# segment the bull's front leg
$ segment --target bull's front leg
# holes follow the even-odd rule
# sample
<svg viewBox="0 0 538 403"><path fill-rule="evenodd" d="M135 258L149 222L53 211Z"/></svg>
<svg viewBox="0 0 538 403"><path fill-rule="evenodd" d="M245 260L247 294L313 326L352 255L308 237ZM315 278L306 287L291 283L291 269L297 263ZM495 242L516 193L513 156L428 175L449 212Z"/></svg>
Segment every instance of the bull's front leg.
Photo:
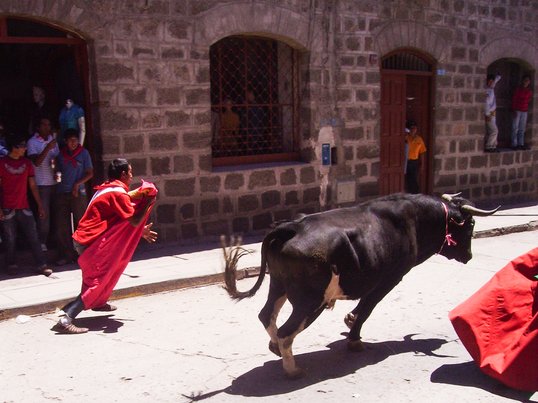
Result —
<svg viewBox="0 0 538 403"><path fill-rule="evenodd" d="M400 276L393 279L386 279L375 287L370 293L362 298L355 309L348 313L344 319L345 323L351 328L348 336L348 349L352 351L359 352L364 350L364 346L361 340L360 331L361 333L362 326L371 314L373 310L382 299L400 282L402 277Z"/></svg>

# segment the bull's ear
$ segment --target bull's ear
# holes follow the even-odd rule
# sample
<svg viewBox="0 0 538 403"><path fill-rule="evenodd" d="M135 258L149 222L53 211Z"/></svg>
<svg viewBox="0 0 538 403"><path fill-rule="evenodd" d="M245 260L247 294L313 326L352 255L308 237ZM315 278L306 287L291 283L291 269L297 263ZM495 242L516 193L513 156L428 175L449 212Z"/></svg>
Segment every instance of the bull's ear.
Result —
<svg viewBox="0 0 538 403"><path fill-rule="evenodd" d="M496 208L492 210L487 210L479 209L473 206L467 205L463 205L460 207L460 211L465 212L471 215L476 216L489 216L493 214L500 209L501 205Z"/></svg>

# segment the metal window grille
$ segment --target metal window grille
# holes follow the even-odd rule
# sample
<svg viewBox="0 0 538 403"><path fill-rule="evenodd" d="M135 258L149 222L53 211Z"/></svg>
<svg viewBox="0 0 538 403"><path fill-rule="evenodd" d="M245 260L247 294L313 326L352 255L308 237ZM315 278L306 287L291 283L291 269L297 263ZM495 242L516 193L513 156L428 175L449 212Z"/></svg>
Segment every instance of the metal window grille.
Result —
<svg viewBox="0 0 538 403"><path fill-rule="evenodd" d="M258 162L288 159L290 155L296 151L296 135L298 127L298 90L297 55L295 50L283 43L271 39L248 36L235 36L225 38L210 47L211 102L212 106L212 150L214 161L223 165L244 162Z"/></svg>
<svg viewBox="0 0 538 403"><path fill-rule="evenodd" d="M382 69L399 70L407 70L418 71L431 72L431 66L425 61L418 56L410 53L398 53L385 58L382 62Z"/></svg>

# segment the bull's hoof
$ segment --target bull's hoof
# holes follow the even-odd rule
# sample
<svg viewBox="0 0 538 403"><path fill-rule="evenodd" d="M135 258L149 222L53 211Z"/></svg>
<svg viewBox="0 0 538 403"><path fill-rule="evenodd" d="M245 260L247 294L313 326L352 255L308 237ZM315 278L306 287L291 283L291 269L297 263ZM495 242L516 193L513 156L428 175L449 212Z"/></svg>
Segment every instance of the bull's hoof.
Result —
<svg viewBox="0 0 538 403"><path fill-rule="evenodd" d="M351 329L356 318L355 314L349 313L345 316L344 321L345 323L348 328Z"/></svg>
<svg viewBox="0 0 538 403"><path fill-rule="evenodd" d="M298 367L294 368L296 369L290 371L286 371L285 374L286 378L290 380L295 380L303 378L306 374L306 372L300 368Z"/></svg>
<svg viewBox="0 0 538 403"><path fill-rule="evenodd" d="M281 353L279 348L278 343L274 343L270 341L269 344L269 350L275 354L276 355L280 357L281 357Z"/></svg>
<svg viewBox="0 0 538 403"><path fill-rule="evenodd" d="M361 352L365 350L364 344L360 341L362 340L348 340L348 350L354 352Z"/></svg>

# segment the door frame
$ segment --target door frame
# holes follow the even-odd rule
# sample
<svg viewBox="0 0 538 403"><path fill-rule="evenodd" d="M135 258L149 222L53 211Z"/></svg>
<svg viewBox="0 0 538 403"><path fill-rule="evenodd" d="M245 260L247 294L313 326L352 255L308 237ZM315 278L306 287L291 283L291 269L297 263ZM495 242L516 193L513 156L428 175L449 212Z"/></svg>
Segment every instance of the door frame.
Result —
<svg viewBox="0 0 538 403"><path fill-rule="evenodd" d="M89 150L94 166L97 160L97 155L96 140L94 136L90 91L90 77L88 47L87 41L79 35L62 27L31 18L9 15L0 15L0 44L40 45L65 46L72 49L78 73L82 84L83 96L86 129L85 148ZM67 37L25 36L9 36L7 20L16 20L27 21L37 25L48 26L54 29L65 33Z"/></svg>
<svg viewBox="0 0 538 403"><path fill-rule="evenodd" d="M406 99L407 97L407 78L410 76L421 76L430 78L430 87L428 92L429 96L428 105L427 109L429 113L426 119L428 126L426 132L420 131L423 130L419 127L419 131L425 142L427 150L425 162L426 166L422 168L421 173L426 175L424 182L426 187L420 191L423 193L431 194L433 190L433 179L434 143L433 133L435 113L435 88L436 84L435 80L436 62L433 58L426 54L413 49L401 48L388 53L381 58L380 74L381 82L386 74L400 75L404 78L406 85ZM397 54L410 54L419 58L429 66L429 71L383 68L382 61ZM383 115L383 105L380 99L380 120ZM407 101L403 107L405 116L407 109ZM386 154L380 150L380 157ZM401 125L405 128L405 120ZM402 141L402 154L404 146ZM381 160L380 167L383 167ZM403 176L403 168L402 170L402 178ZM402 191L404 191L403 184Z"/></svg>

